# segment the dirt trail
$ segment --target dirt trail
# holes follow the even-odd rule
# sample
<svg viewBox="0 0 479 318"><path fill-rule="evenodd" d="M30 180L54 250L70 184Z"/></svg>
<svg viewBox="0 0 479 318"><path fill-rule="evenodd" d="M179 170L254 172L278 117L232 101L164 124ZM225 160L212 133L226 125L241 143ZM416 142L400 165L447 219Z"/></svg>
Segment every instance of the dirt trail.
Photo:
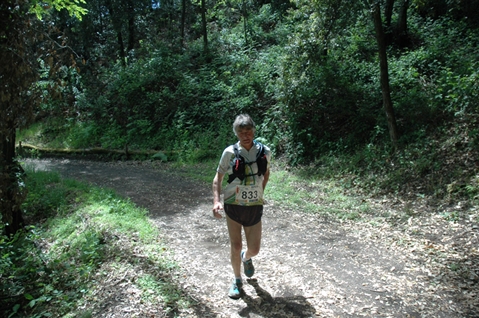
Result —
<svg viewBox="0 0 479 318"><path fill-rule="evenodd" d="M408 243L414 241L410 236L402 244L399 237L405 233L385 225L368 226L348 222L340 223L316 216L284 209L269 203L265 206L263 243L261 253L254 259L257 275L244 286L245 295L239 300L230 300L226 294L232 278L232 272L229 262L229 247L225 221L214 219L211 212L212 204L211 186L186 179L161 170L163 166L136 162L126 163L106 163L102 162L52 159L30 160L36 169L58 171L65 177L86 181L99 186L111 188L150 211L150 218L160 229L166 243L172 252L171 256L181 265L180 286L201 303L196 312L183 314L190 317L441 317L479 317L478 303L465 298L461 288L438 278L437 273L432 273L422 250ZM444 234L455 229L444 228ZM477 228L472 234L477 238L478 234Z"/></svg>

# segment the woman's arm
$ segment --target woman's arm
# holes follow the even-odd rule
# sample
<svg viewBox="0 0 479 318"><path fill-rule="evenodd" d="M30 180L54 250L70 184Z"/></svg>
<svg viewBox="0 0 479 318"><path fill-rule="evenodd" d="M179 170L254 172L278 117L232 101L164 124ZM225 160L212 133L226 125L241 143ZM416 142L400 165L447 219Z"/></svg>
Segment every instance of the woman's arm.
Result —
<svg viewBox="0 0 479 318"><path fill-rule="evenodd" d="M214 178L212 186L213 194L213 215L217 218L222 218L222 216L219 212L219 210L223 210L223 206L221 202L221 190L224 174L217 172Z"/></svg>
<svg viewBox="0 0 479 318"><path fill-rule="evenodd" d="M269 179L270 174L270 170L269 169L264 173L263 184L263 190L265 189Z"/></svg>

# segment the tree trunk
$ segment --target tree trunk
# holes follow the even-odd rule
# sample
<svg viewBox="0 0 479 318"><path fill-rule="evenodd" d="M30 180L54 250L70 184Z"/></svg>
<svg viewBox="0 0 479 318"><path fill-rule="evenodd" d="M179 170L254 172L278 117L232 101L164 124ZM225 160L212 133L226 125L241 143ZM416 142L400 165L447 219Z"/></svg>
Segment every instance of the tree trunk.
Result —
<svg viewBox="0 0 479 318"><path fill-rule="evenodd" d="M386 0L385 7L385 15L386 25L389 29L390 25L391 27L393 9L395 0Z"/></svg>
<svg viewBox="0 0 479 318"><path fill-rule="evenodd" d="M26 196L26 189L23 185L22 178L24 177L24 173L21 167L15 160L15 129L12 129L9 135L0 135L0 208L2 215L2 220L5 226L5 234L12 235L24 227L24 220L22 214L21 206Z"/></svg>
<svg viewBox="0 0 479 318"><path fill-rule="evenodd" d="M242 7L243 15L244 33L245 41L245 45L248 46L248 42L247 27L247 15L246 4L245 0L243 0L243 9Z"/></svg>
<svg viewBox="0 0 479 318"><path fill-rule="evenodd" d="M119 55L122 66L125 67L126 65L126 58L122 35L121 31L118 31L117 33L117 37L119 48Z"/></svg>
<svg viewBox="0 0 479 318"><path fill-rule="evenodd" d="M110 13L110 17L112 22L113 27L117 34L117 38L119 57L123 66L126 66L125 53L125 51L121 29L122 23L115 15L115 13L113 5L111 1L112 0L108 0L106 3L108 9Z"/></svg>
<svg viewBox="0 0 479 318"><path fill-rule="evenodd" d="M129 31L128 38L128 44L127 51L129 52L135 48L135 38L136 40L135 31L135 10L132 0L128 0L128 33Z"/></svg>
<svg viewBox="0 0 479 318"><path fill-rule="evenodd" d="M399 47L403 47L407 45L408 40L407 27L407 12L409 5L409 0L404 0L401 7L399 14L396 31L397 33L397 38Z"/></svg>
<svg viewBox="0 0 479 318"><path fill-rule="evenodd" d="M380 68L380 77L381 87L383 99L383 106L386 114L389 132L391 141L395 150L397 147L398 134L397 131L397 125L390 93L388 70L388 66L386 49L385 36L384 31L382 26L382 22L379 3L376 3L373 7L373 18L376 32L376 36L378 45L379 52Z"/></svg>

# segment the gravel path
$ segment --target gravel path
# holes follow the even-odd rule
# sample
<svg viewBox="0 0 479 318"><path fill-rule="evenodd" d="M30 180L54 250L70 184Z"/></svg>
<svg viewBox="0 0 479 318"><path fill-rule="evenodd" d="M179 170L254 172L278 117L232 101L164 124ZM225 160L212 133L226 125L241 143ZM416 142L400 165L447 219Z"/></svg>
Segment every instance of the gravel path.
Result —
<svg viewBox="0 0 479 318"><path fill-rule="evenodd" d="M185 317L423 317L479 317L478 243L479 229L473 224L453 224L440 219L424 224L428 219L412 218L408 224L396 227L390 223L382 224L332 221L322 217L285 209L270 202L264 207L262 251L255 259L256 275L244 285L244 297L235 301L226 296L232 277L232 270L229 263L229 246L225 220L213 219L211 185L195 182L173 174L158 163L122 162L111 163L60 159L29 160L38 170L55 170L65 177L86 181L98 186L112 188L122 195L150 211L150 218L159 228L173 258L181 265L181 272L178 276L178 284L200 303L195 311L181 313ZM456 244L463 235L472 246L456 251L457 259L451 260L448 251L460 245ZM462 277L463 272L451 272L446 263L469 264L468 277Z"/></svg>

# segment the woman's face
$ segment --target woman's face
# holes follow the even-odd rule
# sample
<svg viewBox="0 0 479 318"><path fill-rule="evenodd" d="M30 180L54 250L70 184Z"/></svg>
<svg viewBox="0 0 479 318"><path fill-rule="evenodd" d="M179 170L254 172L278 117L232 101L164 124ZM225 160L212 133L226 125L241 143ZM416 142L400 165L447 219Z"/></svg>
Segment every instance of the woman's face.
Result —
<svg viewBox="0 0 479 318"><path fill-rule="evenodd" d="M254 129L252 128L238 128L237 131L237 137L240 142L241 146L249 150L253 144L254 136Z"/></svg>

